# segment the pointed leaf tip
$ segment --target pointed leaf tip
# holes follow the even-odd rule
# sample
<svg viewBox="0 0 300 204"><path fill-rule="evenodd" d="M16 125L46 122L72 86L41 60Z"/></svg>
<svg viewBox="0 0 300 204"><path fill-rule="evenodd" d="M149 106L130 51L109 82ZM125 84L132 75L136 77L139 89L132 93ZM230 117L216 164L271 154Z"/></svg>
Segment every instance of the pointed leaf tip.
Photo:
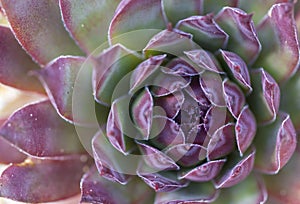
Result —
<svg viewBox="0 0 300 204"><path fill-rule="evenodd" d="M216 188L228 188L233 186L239 183L245 179L251 172L253 168L254 164L255 152L256 152L254 148L250 153L235 165L234 166L231 170L229 170L222 176L217 179L216 180Z"/></svg>
<svg viewBox="0 0 300 204"><path fill-rule="evenodd" d="M259 54L261 50L261 44L258 38L252 19L252 14L249 15L243 11L237 8L229 7L224 7L215 17L216 21L225 32L228 33L229 37L228 45L227 49L235 53L239 53L241 57L247 64L251 64L255 61Z"/></svg>

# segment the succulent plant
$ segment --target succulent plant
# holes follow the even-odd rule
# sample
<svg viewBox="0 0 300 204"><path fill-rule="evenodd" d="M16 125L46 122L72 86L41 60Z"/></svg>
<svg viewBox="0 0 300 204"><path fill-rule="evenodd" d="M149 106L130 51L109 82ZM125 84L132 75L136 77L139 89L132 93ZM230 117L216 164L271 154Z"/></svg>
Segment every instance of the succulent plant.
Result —
<svg viewBox="0 0 300 204"><path fill-rule="evenodd" d="M0 25L0 87L2 111L0 115L0 163L4 164L0 179L0 197L28 203L59 202L80 194L80 201L69 200L69 202L126 204L133 203L252 203L300 203L298 172L300 168L297 135L300 131L300 85L298 28L300 24L300 15L297 2L286 0L254 1L238 0L212 1L208 0L41 0L1 0Z"/></svg>

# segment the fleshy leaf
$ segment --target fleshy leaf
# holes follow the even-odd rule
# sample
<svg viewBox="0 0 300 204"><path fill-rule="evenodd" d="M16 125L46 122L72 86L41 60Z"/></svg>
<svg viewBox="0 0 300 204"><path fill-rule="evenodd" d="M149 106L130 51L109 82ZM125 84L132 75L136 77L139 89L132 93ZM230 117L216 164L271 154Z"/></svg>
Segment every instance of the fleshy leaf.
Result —
<svg viewBox="0 0 300 204"><path fill-rule="evenodd" d="M163 62L166 57L166 55L157 55L159 56L154 56L147 59L140 64L133 70L130 81L130 92L132 92L146 85L151 85L152 81L151 78L158 69L159 71L161 63Z"/></svg>
<svg viewBox="0 0 300 204"><path fill-rule="evenodd" d="M114 148L107 139L107 136L100 130L95 136L92 141L93 153L95 161L96 166L101 176L109 180L123 185L127 184L132 175L136 175L136 171L139 161L143 158L138 155L130 155L126 156Z"/></svg>
<svg viewBox="0 0 300 204"><path fill-rule="evenodd" d="M164 67L162 67L162 72L169 74L183 76L191 76L198 75L203 70L195 70L195 69L191 63L187 60L185 58L181 57L182 58L175 58L169 61L169 63Z"/></svg>
<svg viewBox="0 0 300 204"><path fill-rule="evenodd" d="M298 68L300 60L299 49L299 44L297 35L297 31L293 14L293 3L280 3L272 6L263 22L258 26L258 33L261 40L263 49L259 59L256 64L257 67L264 67L275 79L278 82L286 81L295 73Z"/></svg>
<svg viewBox="0 0 300 204"><path fill-rule="evenodd" d="M135 68L141 61L140 57L133 52L127 49L121 45L118 44L104 51L97 59L97 64L94 70L93 75L93 84L95 100L101 103L106 104L111 104L111 97L115 88L118 83L124 76Z"/></svg>
<svg viewBox="0 0 300 204"><path fill-rule="evenodd" d="M300 116L299 118L300 112L300 104L298 100L299 98L300 100L300 72L297 72L290 80L281 87L281 89L280 110L283 110L290 114L291 119L298 133L300 132Z"/></svg>
<svg viewBox="0 0 300 204"><path fill-rule="evenodd" d="M188 182L182 180L180 181L175 178L175 179L167 177L158 173L146 173L140 170L138 170L137 173L138 176L148 185L156 191L154 192L168 192L180 189L181 188L186 187L188 184Z"/></svg>
<svg viewBox="0 0 300 204"><path fill-rule="evenodd" d="M297 139L295 130L289 115L283 113L279 113L275 122L269 125L259 128L256 136L254 142L257 147L257 155L256 159L255 168L267 174L277 174L282 167L285 166L293 154L296 148Z"/></svg>
<svg viewBox="0 0 300 204"><path fill-rule="evenodd" d="M113 44L120 43L131 49L137 50L135 46L136 43L140 46L145 46L146 44L154 34L165 28L165 22L162 9L162 5L161 0L123 0L119 5L113 18L110 24L108 32L109 41ZM128 37L121 34L127 34L132 33ZM138 30L141 30L141 33L134 33Z"/></svg>
<svg viewBox="0 0 300 204"><path fill-rule="evenodd" d="M77 153L83 153L84 151L79 140L74 126L64 121L57 113L48 100L28 105L16 111L2 126L0 130L0 135L14 145L29 155L39 157L51 157L62 156Z"/></svg>
<svg viewBox="0 0 300 204"><path fill-rule="evenodd" d="M25 90L34 91L42 93L44 92L41 85L37 79L29 75L29 71L36 70L39 68L26 53L18 43L10 29L7 27L0 25L0 42L1 40L0 49L0 57L1 55L0 64L0 82L6 85Z"/></svg>
<svg viewBox="0 0 300 204"><path fill-rule="evenodd" d="M198 50L193 50L184 52L184 54L200 68L200 70L204 69L205 70L217 73L223 73L223 72L218 62L215 58L214 55L207 51L200 49L196 49Z"/></svg>
<svg viewBox="0 0 300 204"><path fill-rule="evenodd" d="M234 83L227 79L223 81L223 84L224 96L227 106L228 109L235 118L237 118L241 112L245 103L245 98L244 94L238 86Z"/></svg>
<svg viewBox="0 0 300 204"><path fill-rule="evenodd" d="M108 116L106 127L106 134L108 139L113 146L119 151L126 155L131 149L131 145L130 145L128 136L132 138L139 139L146 139L150 136L148 135L140 135L135 127L135 125L132 120L130 116L130 98L128 97L123 97L114 101L111 107L110 112Z"/></svg>
<svg viewBox="0 0 300 204"><path fill-rule="evenodd" d="M2 174L0 178L0 196L28 203L37 203L55 201L70 197L80 192L79 184L84 168L88 166L87 159L80 156L75 156L67 160L46 160L28 159L20 164L14 164L8 167Z"/></svg>
<svg viewBox="0 0 300 204"><path fill-rule="evenodd" d="M180 0L162 0L163 7L167 17L170 23L171 23L174 25L180 20L186 18L190 16L197 15L201 14L203 9L202 0L189 0L185 2L184 2Z"/></svg>
<svg viewBox="0 0 300 204"><path fill-rule="evenodd" d="M227 124L227 112L226 108L222 108L214 106L211 106L206 113L205 117L204 118L204 126L207 133L211 136L221 127Z"/></svg>
<svg viewBox="0 0 300 204"><path fill-rule="evenodd" d="M226 189L222 189L221 193L219 197L214 204L222 204L226 203L235 204L245 203L250 204L265 204L268 198L268 194L263 178L257 175L253 174L254 175L249 175L244 181L238 184Z"/></svg>
<svg viewBox="0 0 300 204"><path fill-rule="evenodd" d="M60 115L65 119L69 121L73 121L72 110L72 102L73 90L77 75L80 69L85 61L85 58L81 57L66 56L64 57L60 57L47 64L46 67L38 72L38 76L43 84L51 101L53 105L57 110Z"/></svg>
<svg viewBox="0 0 300 204"><path fill-rule="evenodd" d="M296 204L300 202L299 192L300 194L299 183L299 178L298 174L300 170L299 157L299 151L296 151L294 155L288 163L276 176L272 175L264 177L269 195L268 204L283 204L285 203Z"/></svg>
<svg viewBox="0 0 300 204"><path fill-rule="evenodd" d="M253 91L247 100L250 106L250 108L253 112L259 125L271 122L275 120L277 114L279 109L280 99L280 90L278 85L274 79L263 69L252 70L251 75Z"/></svg>
<svg viewBox="0 0 300 204"><path fill-rule="evenodd" d="M247 65L245 63L238 55L232 52L221 50L221 54L222 54L224 60L228 66L230 71L233 76L234 80L236 80L241 87L248 93L250 93L252 90L251 84L250 77Z"/></svg>
<svg viewBox="0 0 300 204"><path fill-rule="evenodd" d="M186 89L185 90L191 97L199 103L200 103L200 105L209 107L210 103L210 102L206 96L201 86L200 85L200 81L196 78L194 77L189 87Z"/></svg>
<svg viewBox="0 0 300 204"><path fill-rule="evenodd" d="M255 118L248 106L245 106L242 110L240 114L237 119L237 121L235 127L235 132L237 145L241 156L243 155L243 154L252 143L253 140L256 133L257 126L256 123Z"/></svg>
<svg viewBox="0 0 300 204"><path fill-rule="evenodd" d="M81 181L81 192L82 196L81 198L81 202L92 203L104 203L117 204L121 203L126 204L135 203L146 204L147 202L151 202L153 194L152 190L146 185L142 181L136 180L132 181L125 186L108 181L101 177L97 171L93 166L83 177Z"/></svg>
<svg viewBox="0 0 300 204"><path fill-rule="evenodd" d="M155 169L160 171L165 170L178 170L180 167L176 164L174 160L164 153L159 150L152 147L148 145L141 143L137 143L140 149L143 154L143 158L145 162L150 168Z"/></svg>
<svg viewBox="0 0 300 204"><path fill-rule="evenodd" d="M0 137L0 163L4 164L15 163L20 163L25 160L27 156L19 151L18 149L14 147L7 141L4 138Z"/></svg>
<svg viewBox="0 0 300 204"><path fill-rule="evenodd" d="M184 95L181 93L183 92L176 92L166 96L158 97L154 98L155 102L155 106L160 106L164 111L167 117L174 119L177 115L181 109L181 107L184 101Z"/></svg>
<svg viewBox="0 0 300 204"><path fill-rule="evenodd" d="M187 172L183 172L179 177L179 179L186 179L191 181L200 182L210 181L211 180L217 176L221 170L223 166L226 161L226 159L220 159L222 160L217 160L209 161L198 166Z"/></svg>
<svg viewBox="0 0 300 204"><path fill-rule="evenodd" d="M228 188L233 186L239 183L245 179L251 172L253 168L254 164L255 153L255 149L252 149L250 153L243 158L236 164L232 167L226 170L225 169L225 173L216 179L215 184L217 189L222 188Z"/></svg>
<svg viewBox="0 0 300 204"><path fill-rule="evenodd" d="M252 14L249 15L243 11L237 8L225 7L218 14L215 18L217 22L224 31L230 36L229 39L227 49L235 53L239 53L240 57L248 64L252 64L255 61L259 54L261 49L261 45L257 37L256 31L252 19Z"/></svg>
<svg viewBox="0 0 300 204"><path fill-rule="evenodd" d="M217 49L222 48L227 45L228 39L229 36L217 25L213 18L213 14L209 14L205 16L193 16L182 20L177 23L176 28L177 28L185 32L190 33L193 35L193 40L197 43L204 49L212 51L216 51Z"/></svg>
<svg viewBox="0 0 300 204"><path fill-rule="evenodd" d="M216 132L212 135L211 139L208 144L207 151L207 158L210 160L221 158L229 154L234 148L235 143L234 142L234 124L227 124L215 131Z"/></svg>
<svg viewBox="0 0 300 204"><path fill-rule="evenodd" d="M188 187L175 191L171 192L166 192L156 193L155 204L180 204L186 204L197 203L201 204L208 203L213 203L219 195L219 191L215 189L211 183L199 183L193 182L195 183L190 183Z"/></svg>
<svg viewBox="0 0 300 204"><path fill-rule="evenodd" d="M213 104L217 106L223 107L227 105L226 104L223 95L222 79L221 76L215 73L209 72L205 72L199 77L201 87L209 101Z"/></svg>
<svg viewBox="0 0 300 204"><path fill-rule="evenodd" d="M191 78L189 77L182 77L178 75L177 76L165 74L161 72L157 74L157 75L153 80L153 84L154 86L152 90L153 95L157 97L161 96L165 96L181 90L185 88L190 84L191 80Z"/></svg>
<svg viewBox="0 0 300 204"><path fill-rule="evenodd" d="M121 0L105 0L99 1L93 0L88 2L77 0L70 1L66 0L60 0L60 6L63 20L67 29L72 36L76 41L81 48L87 53L91 53L102 44L107 42L107 31L109 27L110 22L112 19L116 8L120 1ZM101 46L102 49L105 48Z"/></svg>
<svg viewBox="0 0 300 204"><path fill-rule="evenodd" d="M191 144L185 143L187 144L181 144L175 145L166 150L165 153L168 155L179 164L182 166L186 167L193 166L204 160L206 155L206 149L201 146L197 144Z"/></svg>
<svg viewBox="0 0 300 204"><path fill-rule="evenodd" d="M189 50L196 49L197 45L191 39L191 35L186 33L180 32L176 30L163 30L151 38L151 39L144 49L143 52L144 52L146 56L156 55L162 53L170 54L178 57L183 55L183 52Z"/></svg>
<svg viewBox="0 0 300 204"><path fill-rule="evenodd" d="M160 148L164 148L170 146L172 146L178 144L183 144L185 141L184 134L180 127L180 125L178 124L173 120L166 117L160 116L157 116L153 117L153 123L150 135L151 140L149 141L153 142L156 147Z"/></svg>
<svg viewBox="0 0 300 204"><path fill-rule="evenodd" d="M138 94L138 95L134 100L131 107L132 115L133 120L137 127L140 131L142 135L142 137L146 139L147 140L150 134L151 127L152 123L153 111L153 99L151 94L148 88L145 88L142 92Z"/></svg>
<svg viewBox="0 0 300 204"><path fill-rule="evenodd" d="M31 56L37 62L43 66L58 56L67 54L74 55L81 55L82 53L71 38L65 29L61 20L60 9L59 10L58 0L41 0L37 1L33 0L26 0L22 1L14 0L2 0L1 2L9 21L13 31L18 40L23 47Z"/></svg>

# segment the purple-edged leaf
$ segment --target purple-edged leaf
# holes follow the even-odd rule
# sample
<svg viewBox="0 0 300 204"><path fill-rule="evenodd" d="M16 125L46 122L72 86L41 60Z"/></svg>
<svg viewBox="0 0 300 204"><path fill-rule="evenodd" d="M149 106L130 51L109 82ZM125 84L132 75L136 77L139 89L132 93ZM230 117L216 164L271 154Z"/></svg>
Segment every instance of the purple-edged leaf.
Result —
<svg viewBox="0 0 300 204"><path fill-rule="evenodd" d="M197 78L193 77L190 86L184 90L191 96L191 97L199 103L200 103L200 105L209 107L210 103L210 102L206 96L201 86L200 87L200 82Z"/></svg>
<svg viewBox="0 0 300 204"><path fill-rule="evenodd" d="M132 117L134 122L141 133L143 138L147 140L149 137L152 123L153 111L153 106L154 104L152 96L148 88L145 88L134 100L131 107Z"/></svg>
<svg viewBox="0 0 300 204"><path fill-rule="evenodd" d="M170 118L174 119L177 115L181 109L182 105L184 101L184 96L182 92L176 92L166 96L158 97L154 98L155 102L155 106L160 106L164 111L164 112L168 118Z"/></svg>
<svg viewBox="0 0 300 204"><path fill-rule="evenodd" d="M227 6L234 7L238 7L238 1L240 0L228 0L216 1L206 0L202 0L203 2L203 7L204 11L203 12L204 14L211 13L216 13L220 11L223 8Z"/></svg>
<svg viewBox="0 0 300 204"><path fill-rule="evenodd" d="M235 127L235 131L236 139L237 146L241 156L243 155L243 154L248 148L251 145L255 135L257 127L255 118L248 106L245 106L238 117L237 120Z"/></svg>
<svg viewBox="0 0 300 204"><path fill-rule="evenodd" d="M220 11L216 17L216 21L225 32L229 34L229 39L227 49L235 53L238 53L243 60L248 64L252 64L255 61L259 54L261 49L261 45L257 37L256 31L252 19L252 15L248 14L241 10L237 8L225 7Z"/></svg>
<svg viewBox="0 0 300 204"><path fill-rule="evenodd" d="M258 27L258 33L261 40L263 49L261 55L256 64L257 67L263 66L278 82L286 81L295 73L298 68L300 60L299 49L299 44L297 35L297 31L293 11L295 6L290 2L285 3L281 3L273 5L268 14L264 20Z"/></svg>
<svg viewBox="0 0 300 204"><path fill-rule="evenodd" d="M110 22L112 19L116 8L120 1L121 0L106 0L98 1L94 0L86 2L86 1L75 0L71 1L65 0L60 0L60 7L63 21L67 29L71 35L76 41L81 48L87 53L91 53L103 43L107 42L107 31L109 27Z"/></svg>
<svg viewBox="0 0 300 204"><path fill-rule="evenodd" d="M188 167L189 166L194 166L194 165L199 163L205 159L206 155L206 150L204 147L197 144L191 144L185 143L187 144L183 144L175 145L166 150L165 153L168 155L179 164L182 166Z"/></svg>
<svg viewBox="0 0 300 204"><path fill-rule="evenodd" d="M182 57L180 58L175 58L169 61L169 63L164 67L162 67L162 72L164 73L173 75L178 76L192 76L197 75L203 71L201 70L195 70L194 66L186 59Z"/></svg>
<svg viewBox="0 0 300 204"><path fill-rule="evenodd" d="M182 20L177 23L176 28L177 28L185 32L190 33L193 35L193 40L197 43L204 49L212 51L216 51L217 49L222 48L227 45L228 37L229 37L216 23L213 18L213 14L209 14L205 16L193 16Z"/></svg>
<svg viewBox="0 0 300 204"><path fill-rule="evenodd" d="M117 204L121 203L126 204L135 203L146 204L147 202L151 202L153 194L152 190L140 180L136 180L132 181L126 185L120 185L102 178L93 166L83 177L81 181L81 202L88 203L104 203ZM131 193L134 192L134 194Z"/></svg>
<svg viewBox="0 0 300 204"><path fill-rule="evenodd" d="M156 147L160 148L164 148L166 147L184 143L185 139L184 134L179 125L173 120L166 117L160 116L157 116L153 117L152 127L150 135L151 140L150 141L154 143Z"/></svg>
<svg viewBox="0 0 300 204"><path fill-rule="evenodd" d="M284 110L285 112L289 113L292 121L298 133L300 132L300 116L299 118L300 112L300 103L296 100L300 98L300 72L297 72L290 80L281 87L281 95L280 106L280 110Z"/></svg>
<svg viewBox="0 0 300 204"><path fill-rule="evenodd" d="M222 79L220 75L215 73L209 72L204 72L199 78L200 84L203 91L206 96L210 102L216 106L225 107L226 105L225 100L223 94Z"/></svg>
<svg viewBox="0 0 300 204"><path fill-rule="evenodd" d="M150 84L150 86L152 82L150 77L159 69L162 62L163 62L167 55L157 55L159 56L154 56L144 61L140 64L133 70L132 75L130 81L130 92L134 92L133 91L138 89L145 85Z"/></svg>
<svg viewBox="0 0 300 204"><path fill-rule="evenodd" d="M299 156L300 156L299 151L296 151L294 155L285 167L275 176L273 175L264 177L266 183L267 189L269 193L268 204L281 204L285 203L296 204L300 202L300 198L299 195L300 191L299 184L299 173L300 169Z"/></svg>
<svg viewBox="0 0 300 204"><path fill-rule="evenodd" d="M295 130L289 115L283 113L279 113L275 122L269 125L259 128L254 142L257 147L257 154L256 159L255 168L265 173L270 174L277 174L282 167L285 166L293 154L296 148L297 139Z"/></svg>
<svg viewBox="0 0 300 204"><path fill-rule="evenodd" d="M218 159L227 155L234 150L235 143L234 124L227 124L215 131L216 132L212 135L211 139L208 144L207 151L207 158L210 160Z"/></svg>
<svg viewBox="0 0 300 204"><path fill-rule="evenodd" d="M274 79L265 70L261 68L261 69L252 70L251 75L253 91L249 97L248 101L250 108L253 112L259 125L271 122L275 120L277 114L279 109L280 99L280 90L278 85Z"/></svg>
<svg viewBox="0 0 300 204"><path fill-rule="evenodd" d="M201 165L194 168L193 169L186 172L183 172L179 177L179 179L186 179L192 181L198 182L202 182L209 181L216 177L220 172L223 166L226 161L226 159L222 159L220 160L208 161L208 162L201 164Z"/></svg>
<svg viewBox="0 0 300 204"><path fill-rule="evenodd" d="M255 149L252 149L250 153L243 158L236 164L232 167L227 170L226 171L225 173L215 180L215 185L217 189L222 188L228 188L233 186L241 182L250 174L252 170L254 165L255 155Z"/></svg>
<svg viewBox="0 0 300 204"><path fill-rule="evenodd" d="M188 184L188 182L182 180L180 181L175 178L175 179L167 177L158 173L148 173L140 172L140 170L138 170L137 173L138 176L148 185L156 191L154 192L168 192L180 189L186 187Z"/></svg>
<svg viewBox="0 0 300 204"><path fill-rule="evenodd" d="M38 72L38 76L44 86L51 101L53 105L57 110L60 115L65 119L69 121L73 121L72 110L72 101L73 91L74 85L76 81L77 75L82 66L85 61L85 58L81 57L65 56L67 57L60 57L56 59L50 63L46 65L46 67Z"/></svg>
<svg viewBox="0 0 300 204"><path fill-rule="evenodd" d="M31 56L37 62L43 66L58 56L67 54L74 55L81 55L82 53L71 38L65 29L61 18L58 0L41 0L37 1L33 0L26 0L22 1L14 0L3 0L1 2L9 21L13 31L18 40L23 47Z"/></svg>
<svg viewBox="0 0 300 204"><path fill-rule="evenodd" d="M189 77L182 77L178 75L171 75L160 72L153 80L153 84L154 86L152 90L153 95L158 97L161 96L165 96L181 90L185 88L190 84L191 80L191 78Z"/></svg>
<svg viewBox="0 0 300 204"><path fill-rule="evenodd" d="M165 13L167 17L168 21L174 25L180 20L186 18L190 16L197 15L201 14L203 9L202 1L196 0L189 0L186 2L179 0L162 0L163 3L162 3Z"/></svg>
<svg viewBox="0 0 300 204"><path fill-rule="evenodd" d="M141 143L136 143L138 144L138 146L143 154L143 158L145 162L150 168L155 169L160 171L165 170L179 170L180 167L178 166L174 160L164 153L157 149L145 144Z"/></svg>
<svg viewBox="0 0 300 204"><path fill-rule="evenodd" d="M27 156L19 151L16 147L13 147L10 143L0 136L0 163L4 164L15 163L20 163L25 160Z"/></svg>
<svg viewBox="0 0 300 204"><path fill-rule="evenodd" d="M154 34L165 28L165 22L162 9L162 5L161 0L123 0L119 5L113 18L110 24L108 33L109 41L113 44L120 43L132 49L137 43L139 46L145 46L146 44ZM141 30L142 32L137 35L136 30ZM125 36L121 34L130 34Z"/></svg>
<svg viewBox="0 0 300 204"><path fill-rule="evenodd" d="M218 62L212 53L209 52L201 49L197 49L199 50L193 50L184 52L185 55L200 68L200 70L204 69L205 70L217 73L223 73L220 66Z"/></svg>
<svg viewBox="0 0 300 204"><path fill-rule="evenodd" d="M183 52L189 50L196 49L197 45L197 44L192 41L191 36L191 35L186 33L180 32L176 30L163 30L151 38L151 39L144 49L143 52L147 55L145 56L157 55L157 53L163 53L170 54L175 56L179 56L183 55Z"/></svg>
<svg viewBox="0 0 300 204"><path fill-rule="evenodd" d="M140 57L133 52L127 49L121 45L118 44L112 47L111 47L103 52L97 59L97 63L96 67L93 71L93 84L95 100L101 103L107 104L111 104L111 98L114 90L119 81L128 73L134 69L141 61Z"/></svg>
<svg viewBox="0 0 300 204"><path fill-rule="evenodd" d="M188 187L180 189L176 191L170 192L166 192L156 193L155 204L168 204L172 203L177 204L188 204L197 203L201 204L208 203L212 203L216 200L219 195L219 191L215 189L211 183L211 182L202 183L198 183L194 182L195 183L190 183Z"/></svg>
<svg viewBox="0 0 300 204"><path fill-rule="evenodd" d="M224 60L228 66L229 69L231 74L233 75L234 80L236 80L241 87L248 93L250 93L252 90L249 72L246 63L236 54L232 52L221 50L221 53Z"/></svg>
<svg viewBox="0 0 300 204"><path fill-rule="evenodd" d="M39 157L54 157L67 155L77 153L83 153L84 151L79 140L74 126L68 123L61 118L60 117L52 106L52 104L47 100L28 105L17 111L4 123L0 129L0 134L8 141L29 155Z"/></svg>
<svg viewBox="0 0 300 204"><path fill-rule="evenodd" d="M27 159L22 163L9 166L2 174L0 178L0 196L28 203L37 203L55 201L70 197L76 195L80 190L78 185L82 176L84 167L88 165L87 159L82 159L81 156L75 156L66 160L47 160Z"/></svg>
<svg viewBox="0 0 300 204"><path fill-rule="evenodd" d="M107 139L107 136L100 130L94 137L92 141L93 153L95 161L96 166L101 176L111 181L119 183L124 185L128 182L131 177L131 175L135 175L136 170L140 161L142 157L138 155L128 155L126 156L114 148Z"/></svg>
<svg viewBox="0 0 300 204"><path fill-rule="evenodd" d="M230 111L233 116L233 117L238 118L238 117L242 110L245 103L245 98L244 94L238 86L234 83L227 79L223 81L223 84L224 96L227 106L228 110Z"/></svg>
<svg viewBox="0 0 300 204"><path fill-rule="evenodd" d="M263 178L255 174L251 175L251 173L244 181L238 184L226 189L222 189L221 193L219 197L214 204L234 203L238 203L265 204L268 198L268 193ZM233 196L228 196L228 195L232 195Z"/></svg>
<svg viewBox="0 0 300 204"><path fill-rule="evenodd" d="M214 106L211 106L206 113L206 114L204 118L204 126L205 130L208 134L208 135L212 136L215 132L218 129L228 123L227 120L227 109Z"/></svg>
<svg viewBox="0 0 300 204"><path fill-rule="evenodd" d="M126 155L130 150L131 152L131 145L128 140L130 139L126 136L128 136L132 138L139 139L148 139L149 135L140 135L135 127L135 125L131 119L130 114L130 98L128 97L123 97L113 102L108 117L106 127L106 135L108 139L113 146L115 148L122 153Z"/></svg>
<svg viewBox="0 0 300 204"><path fill-rule="evenodd" d="M44 92L42 87L37 79L29 75L29 71L36 70L39 68L26 53L18 43L14 36L9 27L1 26L0 24L0 57L1 55L0 64L0 82L6 85L25 90L34 91L42 93Z"/></svg>

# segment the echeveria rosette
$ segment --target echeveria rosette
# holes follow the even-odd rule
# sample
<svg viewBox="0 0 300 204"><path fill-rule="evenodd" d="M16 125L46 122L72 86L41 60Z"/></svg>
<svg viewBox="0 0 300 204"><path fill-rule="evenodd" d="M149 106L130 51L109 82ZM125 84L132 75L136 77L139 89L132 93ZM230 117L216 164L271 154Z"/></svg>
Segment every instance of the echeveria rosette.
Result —
<svg viewBox="0 0 300 204"><path fill-rule="evenodd" d="M299 20L298 15L294 19L294 9L299 7L294 1L278 0L264 2L256 0L250 4L244 0L213 1L207 0L95 0L91 1L43 0L1 0L1 7L8 24L0 25L0 83L19 89L26 93L38 93L41 98L18 109L9 116L1 114L0 141L0 163L9 164L0 176L0 196L18 201L36 203L63 200L81 192L81 202L94 203L280 203L299 203L295 168L298 169L297 135L300 129L300 110L298 102L299 82L299 50L297 25ZM82 97L78 92L84 92L86 97ZM96 126L92 121L97 118Z"/></svg>

